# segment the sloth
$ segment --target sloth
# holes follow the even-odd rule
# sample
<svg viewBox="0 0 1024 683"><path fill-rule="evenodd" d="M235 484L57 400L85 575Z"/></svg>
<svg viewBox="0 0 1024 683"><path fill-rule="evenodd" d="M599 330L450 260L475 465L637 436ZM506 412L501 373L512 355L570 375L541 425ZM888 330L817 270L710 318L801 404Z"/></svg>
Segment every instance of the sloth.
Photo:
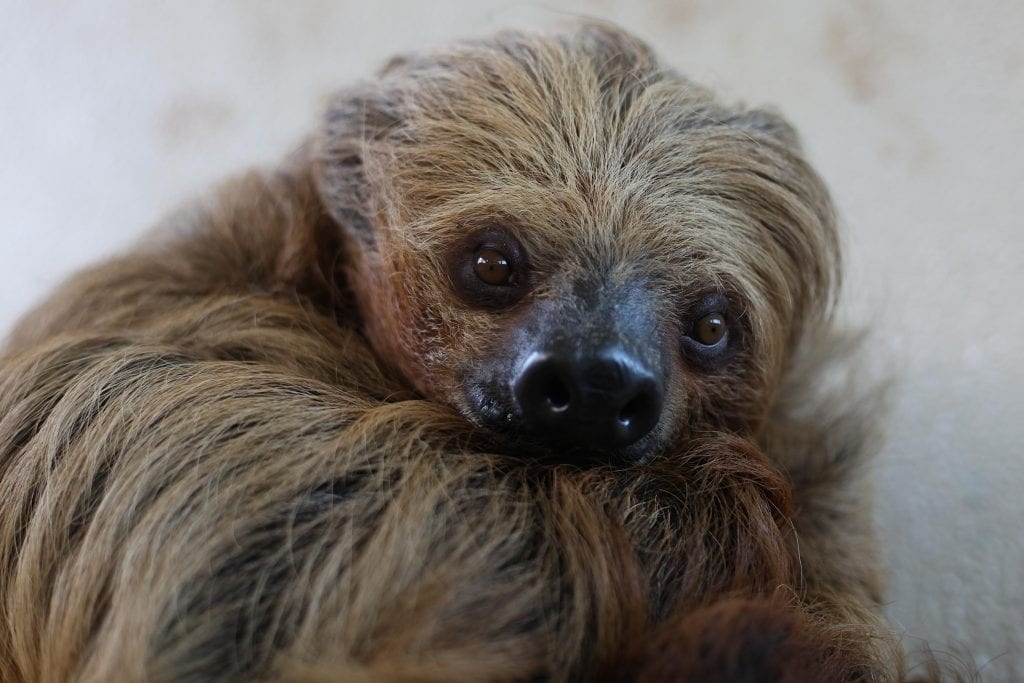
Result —
<svg viewBox="0 0 1024 683"><path fill-rule="evenodd" d="M392 60L376 78L335 96L316 135L273 172L250 172L167 220L129 253L73 277L12 330L0 364L0 679L6 681L891 681L906 676L902 649L878 613L882 592L863 478L874 437L873 399L842 380L850 346L830 323L840 273L836 221L826 188L806 161L792 127L771 111L730 105L660 63L649 47L615 27L590 22L562 35L507 34Z"/></svg>

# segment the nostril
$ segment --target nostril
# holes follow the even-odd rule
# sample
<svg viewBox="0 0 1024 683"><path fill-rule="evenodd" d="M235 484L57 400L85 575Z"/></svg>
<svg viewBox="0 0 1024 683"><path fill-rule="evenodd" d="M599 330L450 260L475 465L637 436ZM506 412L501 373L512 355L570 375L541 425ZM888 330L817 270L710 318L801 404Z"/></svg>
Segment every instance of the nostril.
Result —
<svg viewBox="0 0 1024 683"><path fill-rule="evenodd" d="M532 429L543 430L550 429L557 425L562 425L575 409L573 405L575 393L571 375L563 360L556 356L534 351L525 362L513 385L514 396Z"/></svg>
<svg viewBox="0 0 1024 683"><path fill-rule="evenodd" d="M635 441L649 432L657 423L660 417L662 396L660 390L652 381L642 381L639 390L634 393L619 410L616 416L619 427L619 437L628 442Z"/></svg>
<svg viewBox="0 0 1024 683"><path fill-rule="evenodd" d="M645 392L635 397L626 404L620 411L618 415L618 420L623 426L628 427L639 417L648 413L653 406L653 401L649 393Z"/></svg>
<svg viewBox="0 0 1024 683"><path fill-rule="evenodd" d="M650 417L658 414L658 393L656 389L645 388L639 392L628 401L618 413L618 420L624 427L628 427L638 422L646 422Z"/></svg>
<svg viewBox="0 0 1024 683"><path fill-rule="evenodd" d="M566 410L568 408L571 398L571 393L563 380L556 374L552 373L547 379L544 386L543 395L548 404L554 411L559 412Z"/></svg>

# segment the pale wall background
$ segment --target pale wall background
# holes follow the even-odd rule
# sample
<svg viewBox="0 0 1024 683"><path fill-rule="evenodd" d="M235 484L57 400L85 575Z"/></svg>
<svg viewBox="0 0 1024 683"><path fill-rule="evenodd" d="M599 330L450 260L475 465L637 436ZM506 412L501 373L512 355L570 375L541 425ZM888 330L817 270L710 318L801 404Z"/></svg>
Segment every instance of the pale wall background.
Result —
<svg viewBox="0 0 1024 683"><path fill-rule="evenodd" d="M124 246L171 208L244 166L273 164L310 131L325 96L334 88L370 74L391 54L514 26L557 27L579 12L613 19L644 36L675 66L733 99L777 105L800 129L810 156L831 185L845 222L848 262L845 314L874 331L873 358L898 384L889 437L878 472L878 518L892 574L888 612L911 646L923 639L938 648L965 644L988 682L1024 680L1024 367L1024 273L1024 2L832 1L756 2L484 2L464 0L369 2L139 2L116 0L67 3L0 1L0 330L73 269Z"/></svg>

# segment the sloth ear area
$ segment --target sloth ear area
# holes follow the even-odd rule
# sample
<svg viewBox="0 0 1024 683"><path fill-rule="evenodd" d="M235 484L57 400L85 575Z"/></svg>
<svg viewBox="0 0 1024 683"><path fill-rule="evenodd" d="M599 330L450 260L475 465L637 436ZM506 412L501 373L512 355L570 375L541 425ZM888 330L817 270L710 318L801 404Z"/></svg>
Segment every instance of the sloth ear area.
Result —
<svg viewBox="0 0 1024 683"><path fill-rule="evenodd" d="M744 130L755 135L769 137L789 147L796 149L800 148L799 136L794 128L779 114L769 109L749 109L729 117L722 122L729 126Z"/></svg>
<svg viewBox="0 0 1024 683"><path fill-rule="evenodd" d="M346 234L357 239L365 247L374 247L375 241L369 208L369 186L364 162L366 153L377 144L383 143L389 132L401 124L397 103L389 100L386 93L368 85L361 88L341 92L331 100L323 120L320 133L314 143L315 150L314 173L325 208Z"/></svg>
<svg viewBox="0 0 1024 683"><path fill-rule="evenodd" d="M313 143L307 142L294 152L281 168L261 184L261 200L266 209L261 214L262 220L273 226L275 236L260 247L272 249L274 254L269 284L270 290L282 294L300 294L324 307L332 307L340 297L339 276L336 271L342 249L341 238L336 223L324 208L313 169L315 153Z"/></svg>

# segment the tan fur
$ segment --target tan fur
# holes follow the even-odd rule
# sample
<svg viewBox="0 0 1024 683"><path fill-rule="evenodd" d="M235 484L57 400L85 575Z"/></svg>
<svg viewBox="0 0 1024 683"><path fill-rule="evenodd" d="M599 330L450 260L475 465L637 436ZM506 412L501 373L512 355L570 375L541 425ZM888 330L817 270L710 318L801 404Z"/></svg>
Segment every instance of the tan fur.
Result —
<svg viewBox="0 0 1024 683"><path fill-rule="evenodd" d="M320 136L274 175L253 173L229 184L206 204L176 216L131 254L74 277L14 330L0 368L0 678L9 682L237 680L307 681L896 680L904 676L900 649L878 616L880 586L861 479L871 435L869 402L823 393L822 375L838 361L826 318L838 276L835 226L826 190L802 157L790 128L771 114L722 106L705 90L663 68L645 46L614 28L590 25L564 37L506 35L446 52L397 60L375 82L345 92L333 103ZM655 456L642 466L589 468L539 461L468 420L460 373L505 345L515 312L481 312L455 300L442 257L447 247L478 221L497 221L517 234L546 280L533 297L558 296L560 284L580 273L646 278L671 330L678 308L702 283L715 282L744 304L744 345L727 372L700 375L677 359Z"/></svg>

